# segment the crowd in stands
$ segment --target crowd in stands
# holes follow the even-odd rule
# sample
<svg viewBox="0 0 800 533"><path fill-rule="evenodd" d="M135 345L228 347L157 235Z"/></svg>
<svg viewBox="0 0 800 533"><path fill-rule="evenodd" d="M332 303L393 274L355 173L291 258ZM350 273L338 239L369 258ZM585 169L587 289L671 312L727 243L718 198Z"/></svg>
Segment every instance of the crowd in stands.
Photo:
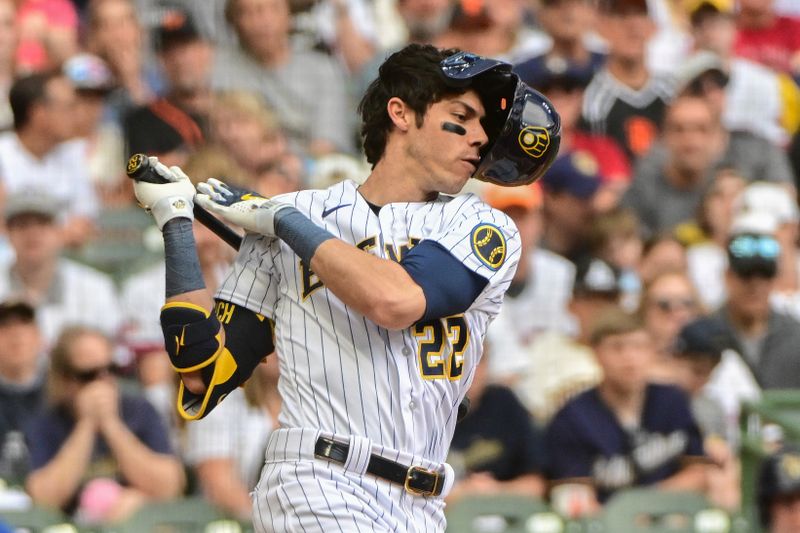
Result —
<svg viewBox="0 0 800 533"><path fill-rule="evenodd" d="M474 182L465 188L512 217L521 234L523 255L499 316L488 330L485 355L470 390L471 410L456 429L450 459L458 477L450 501L472 494L517 493L548 499L558 511L575 516L596 513L618 490L641 485L705 492L715 504L735 512L741 505L738 447L740 406L770 389L800 389L800 208L800 8L795 0L0 0L0 507L9 491L24 492L34 504L59 508L84 524L122 521L148 502L200 493L231 516L246 521L268 434L279 422L278 372L274 356L206 419L186 424L175 414L176 379L165 353L158 316L164 297L164 268L157 231L137 206L124 168L129 155L142 152L183 168L195 182L216 177L268 196L365 178L370 170L361 153L357 103L385 57L409 42L468 50L508 61L523 80L551 99L562 119L561 153L547 174L534 185L507 189ZM779 456L764 471L760 504L778 532L800 523L800 475L788 479ZM205 285L216 288L235 253L205 227L194 224Z"/></svg>

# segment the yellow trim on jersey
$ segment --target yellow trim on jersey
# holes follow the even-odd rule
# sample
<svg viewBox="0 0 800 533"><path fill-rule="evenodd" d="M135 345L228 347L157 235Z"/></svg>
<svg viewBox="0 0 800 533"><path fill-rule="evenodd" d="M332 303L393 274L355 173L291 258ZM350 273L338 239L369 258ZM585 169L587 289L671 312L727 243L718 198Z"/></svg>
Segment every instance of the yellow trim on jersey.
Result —
<svg viewBox="0 0 800 533"><path fill-rule="evenodd" d="M180 373L194 372L204 368L215 362L219 356L223 348L221 339L222 329L213 337L217 342L217 348L215 352L202 362L190 367L176 367L172 362L172 358L170 358L171 366L175 372ZM181 308L189 309L200 312L207 318L211 316L210 312L201 306L188 302L173 301L164 304L161 308L161 312L168 309ZM180 337L176 336L174 338L176 344L175 351L175 356L179 355L180 349L184 346L185 326L183 327Z"/></svg>

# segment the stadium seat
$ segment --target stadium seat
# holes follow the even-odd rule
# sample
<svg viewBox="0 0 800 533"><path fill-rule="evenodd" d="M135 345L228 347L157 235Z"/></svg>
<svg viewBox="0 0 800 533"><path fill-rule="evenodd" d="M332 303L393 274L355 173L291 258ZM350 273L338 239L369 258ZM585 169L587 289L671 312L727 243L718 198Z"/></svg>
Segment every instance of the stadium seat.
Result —
<svg viewBox="0 0 800 533"><path fill-rule="evenodd" d="M758 473L762 460L782 442L796 445L800 444L800 390L764 390L760 401L743 404L740 417L741 427L741 445L740 449L741 467L742 507L743 515L753 524L758 523L755 506L756 488ZM757 533L758 529L753 529L753 533Z"/></svg>
<svg viewBox="0 0 800 533"><path fill-rule="evenodd" d="M0 522L10 525L15 532L34 533L56 533L57 531L62 533L77 532L76 528L70 524L69 518L62 514L60 511L41 507L34 507L24 510L0 510Z"/></svg>
<svg viewBox="0 0 800 533"><path fill-rule="evenodd" d="M638 488L623 491L613 496L604 508L602 517L603 529L608 532L645 533L728 533L730 529L730 519L725 512L713 509L702 494L693 492L669 491L645 488Z"/></svg>
<svg viewBox="0 0 800 533"><path fill-rule="evenodd" d="M447 531L454 533L559 533L563 531L563 524L560 518L550 510L546 503L538 499L524 496L510 495L496 495L494 496L467 496L446 507L448 524Z"/></svg>
<svg viewBox="0 0 800 533"><path fill-rule="evenodd" d="M198 498L187 498L168 502L154 503L147 504L138 511L128 520L117 526L104 528L104 533L138 533L147 532L170 533L243 533L243 528L238 522L229 519L211 505L206 499Z"/></svg>

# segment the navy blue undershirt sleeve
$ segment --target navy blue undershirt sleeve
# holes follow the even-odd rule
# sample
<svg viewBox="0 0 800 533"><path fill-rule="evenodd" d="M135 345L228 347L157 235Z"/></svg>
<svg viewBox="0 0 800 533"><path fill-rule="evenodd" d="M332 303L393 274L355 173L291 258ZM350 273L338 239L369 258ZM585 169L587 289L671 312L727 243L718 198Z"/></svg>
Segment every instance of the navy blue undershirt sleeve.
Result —
<svg viewBox="0 0 800 533"><path fill-rule="evenodd" d="M404 255L400 264L422 289L426 299L426 308L422 320L436 319L462 313L468 309L488 283L487 279L469 269L446 249L434 240L423 240Z"/></svg>

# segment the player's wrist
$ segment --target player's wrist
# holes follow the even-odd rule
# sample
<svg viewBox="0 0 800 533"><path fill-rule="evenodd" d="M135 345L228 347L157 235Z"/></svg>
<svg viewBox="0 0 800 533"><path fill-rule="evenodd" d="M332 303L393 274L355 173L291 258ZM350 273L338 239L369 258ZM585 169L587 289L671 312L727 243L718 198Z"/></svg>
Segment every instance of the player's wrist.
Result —
<svg viewBox="0 0 800 533"><path fill-rule="evenodd" d="M285 242L303 261L308 266L317 249L322 243L335 237L331 233L315 224L307 217L295 208L291 206L287 206L273 213L273 220L275 235Z"/></svg>
<svg viewBox="0 0 800 533"><path fill-rule="evenodd" d="M190 220L194 219L192 199L181 195L164 197L155 202L150 209L152 215L159 229L163 231L165 224L171 220L178 218L182 218Z"/></svg>

